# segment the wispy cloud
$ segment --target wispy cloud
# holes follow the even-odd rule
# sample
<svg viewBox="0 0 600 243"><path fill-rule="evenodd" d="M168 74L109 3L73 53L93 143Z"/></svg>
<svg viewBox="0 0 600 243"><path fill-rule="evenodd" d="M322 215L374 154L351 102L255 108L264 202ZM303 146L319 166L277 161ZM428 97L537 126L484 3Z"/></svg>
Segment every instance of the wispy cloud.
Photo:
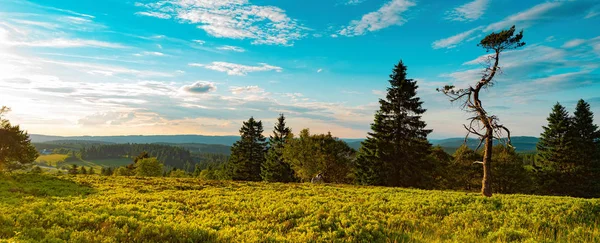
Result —
<svg viewBox="0 0 600 243"><path fill-rule="evenodd" d="M365 0L344 0L343 3L345 5L355 5L362 4L360 3L367 1Z"/></svg>
<svg viewBox="0 0 600 243"><path fill-rule="evenodd" d="M528 9L509 16L497 22L495 22L484 27L480 27L463 32L453 36L435 41L432 45L433 49L446 48L451 48L455 47L466 40L468 41L478 36L492 31L496 31L507 28L508 28L515 24L518 28L526 28L538 24L555 21L566 18L581 16L588 9L600 5L591 1L556 1L552 2L545 2L534 6ZM479 3L481 2L475 1L468 4Z"/></svg>
<svg viewBox="0 0 600 243"><path fill-rule="evenodd" d="M491 31L495 31L509 27L516 24L520 28L526 28L536 24L555 21L563 18L577 16L581 16L585 11L598 4L593 1L556 1L554 2L547 2L536 5L534 7L507 17L500 21L491 24L484 29L485 32Z"/></svg>
<svg viewBox="0 0 600 243"><path fill-rule="evenodd" d="M456 8L451 11L447 12L447 19L455 21L473 21L479 19L484 14L488 7L490 0L474 0L474 1L467 3Z"/></svg>
<svg viewBox="0 0 600 243"><path fill-rule="evenodd" d="M257 86L247 86L243 87L233 86L229 89L232 94L251 93L261 93L265 90Z"/></svg>
<svg viewBox="0 0 600 243"><path fill-rule="evenodd" d="M143 51L145 52L138 53L133 55L138 56L165 56L165 54L161 52L155 52L147 51Z"/></svg>
<svg viewBox="0 0 600 243"><path fill-rule="evenodd" d="M443 39L435 41L432 45L433 49L448 48L453 48L457 46L460 43L469 38L475 33L481 30L484 27L478 27L468 31Z"/></svg>
<svg viewBox="0 0 600 243"><path fill-rule="evenodd" d="M357 36L376 31L392 26L399 26L405 23L406 19L401 15L411 7L416 6L416 3L410 0L391 0L385 4L378 10L364 15L360 20L352 20L349 25L338 31L338 34L346 36Z"/></svg>
<svg viewBox="0 0 600 243"><path fill-rule="evenodd" d="M158 18L163 19L170 19L171 17L171 15L165 13L157 12L150 12L140 11L142 12L137 12L134 14L141 16L145 16Z"/></svg>
<svg viewBox="0 0 600 243"><path fill-rule="evenodd" d="M297 20L288 17L284 10L273 6L263 6L253 5L244 0L209 0L201 1L176 0L172 1L162 1L144 4L136 2L136 6L146 8L150 10L146 12L138 12L138 14L143 13L147 16L151 16L159 18L173 18L185 23L198 24L198 28L202 29L212 36L221 38L244 39L251 39L253 44L282 45L292 45L294 41L298 40L306 35L302 32L306 30Z"/></svg>
<svg viewBox="0 0 600 243"><path fill-rule="evenodd" d="M111 48L126 48L126 46L116 43L107 42L94 40L74 39L66 39L61 38L57 39L44 40L22 41L16 41L4 42L5 45L14 46L37 47L62 48L88 47Z"/></svg>
<svg viewBox="0 0 600 243"><path fill-rule="evenodd" d="M260 66L251 66L239 64L224 62L213 62L209 64L190 63L189 66L203 67L208 69L221 72L225 72L229 75L240 76L244 76L252 72L271 71L282 72L283 68L275 66L270 65L265 63L260 63L259 62Z"/></svg>
<svg viewBox="0 0 600 243"><path fill-rule="evenodd" d="M245 52L246 50L240 47L235 46L223 45L225 46L221 46L217 48L217 49L221 50L237 52Z"/></svg>

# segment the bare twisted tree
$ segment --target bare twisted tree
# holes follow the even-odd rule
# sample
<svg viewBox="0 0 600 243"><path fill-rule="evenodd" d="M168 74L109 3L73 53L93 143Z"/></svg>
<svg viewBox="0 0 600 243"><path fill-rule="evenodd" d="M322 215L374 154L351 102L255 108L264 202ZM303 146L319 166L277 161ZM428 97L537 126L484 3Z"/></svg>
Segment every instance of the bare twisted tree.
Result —
<svg viewBox="0 0 600 243"><path fill-rule="evenodd" d="M484 68L481 79L473 86L459 89L452 85L436 89L449 97L451 102L463 102L461 108L467 112L473 114L469 119L468 125L463 125L467 132L465 139L465 144L471 135L475 135L479 137L479 144L476 150L480 148L483 143L484 146L483 162L475 162L483 164L482 194L487 197L492 196L491 179L492 181L491 166L493 139L499 139L512 148L510 137L510 130L502 124L497 116L489 114L485 109L480 98L480 90L489 88L494 85L494 79L501 71L499 64L500 56L503 51L516 49L525 45L521 40L523 37L523 30L515 34L515 25L509 29L490 34L480 41L478 45L482 47L488 52L494 52L487 56L483 62Z"/></svg>

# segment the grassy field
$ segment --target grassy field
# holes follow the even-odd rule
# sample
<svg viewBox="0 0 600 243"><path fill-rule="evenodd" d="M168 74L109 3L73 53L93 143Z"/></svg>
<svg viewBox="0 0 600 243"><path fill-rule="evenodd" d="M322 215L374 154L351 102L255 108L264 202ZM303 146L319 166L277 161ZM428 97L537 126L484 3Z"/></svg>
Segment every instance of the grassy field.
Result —
<svg viewBox="0 0 600 243"><path fill-rule="evenodd" d="M68 155L60 154L52 154L48 155L41 155L37 158L35 162L40 163L44 163L50 166L56 166L57 164L64 163L65 161L68 157Z"/></svg>
<svg viewBox="0 0 600 243"><path fill-rule="evenodd" d="M457 192L428 191L396 188L364 187L341 185L328 185L203 181L195 179L106 177L98 176L64 176L58 177L21 174L0 174L0 240L33 242L46 241L59 242L63 240L73 242L465 242L600 242L600 200L518 195L497 195L491 198Z"/></svg>
<svg viewBox="0 0 600 243"><path fill-rule="evenodd" d="M43 165L58 167L70 166L70 165L74 164L78 166L93 167L96 169L100 169L102 167L114 167L125 166L132 163L132 159L128 158L108 159L87 160L83 160L78 158L68 157L68 155L56 154L49 155L41 155L36 159L36 163Z"/></svg>

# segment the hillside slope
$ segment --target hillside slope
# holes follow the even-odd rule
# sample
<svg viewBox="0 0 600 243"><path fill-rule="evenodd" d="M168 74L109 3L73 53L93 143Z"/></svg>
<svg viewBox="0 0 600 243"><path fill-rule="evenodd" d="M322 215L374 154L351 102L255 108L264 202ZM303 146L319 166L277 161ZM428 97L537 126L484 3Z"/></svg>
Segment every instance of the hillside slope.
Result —
<svg viewBox="0 0 600 243"><path fill-rule="evenodd" d="M269 242L454 242L600 242L600 200L518 195L495 195L492 199L458 192L427 191L411 189L334 185L260 183L217 181L203 181L195 179L104 177L99 176L55 177L40 175L0 175L0 241L53 241L64 240L76 242Z"/></svg>

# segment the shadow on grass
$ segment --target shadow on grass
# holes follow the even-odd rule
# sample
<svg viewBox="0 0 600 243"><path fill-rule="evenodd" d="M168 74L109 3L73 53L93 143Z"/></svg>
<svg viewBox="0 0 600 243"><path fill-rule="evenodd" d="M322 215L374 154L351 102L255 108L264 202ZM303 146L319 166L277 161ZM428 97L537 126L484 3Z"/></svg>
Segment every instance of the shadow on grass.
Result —
<svg viewBox="0 0 600 243"><path fill-rule="evenodd" d="M27 173L5 173L0 175L0 198L19 198L23 196L46 197L58 197L81 196L92 194L97 191L90 186L78 183L67 179L59 178L51 175Z"/></svg>

